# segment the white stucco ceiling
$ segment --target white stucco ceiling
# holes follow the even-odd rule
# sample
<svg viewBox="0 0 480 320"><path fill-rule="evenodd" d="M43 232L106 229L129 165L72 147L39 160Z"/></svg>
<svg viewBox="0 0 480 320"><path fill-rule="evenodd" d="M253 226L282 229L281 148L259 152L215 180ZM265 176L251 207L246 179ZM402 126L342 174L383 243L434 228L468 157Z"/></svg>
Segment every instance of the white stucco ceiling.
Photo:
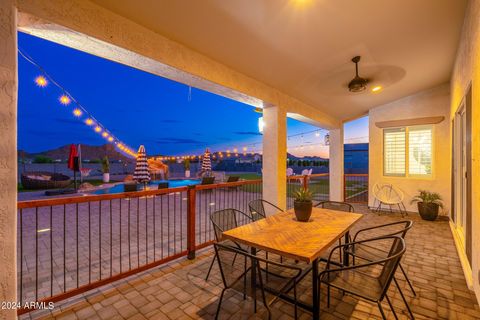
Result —
<svg viewBox="0 0 480 320"><path fill-rule="evenodd" d="M364 114L371 108L449 81L464 16L466 0L238 0L161 0L93 0L93 2L191 48L236 70L257 79L309 104L335 117L345 120ZM379 84L385 88L379 93L365 92L358 94L349 93L346 86L354 74L354 66L350 60L355 55L361 55L360 75L373 80L370 85Z"/></svg>

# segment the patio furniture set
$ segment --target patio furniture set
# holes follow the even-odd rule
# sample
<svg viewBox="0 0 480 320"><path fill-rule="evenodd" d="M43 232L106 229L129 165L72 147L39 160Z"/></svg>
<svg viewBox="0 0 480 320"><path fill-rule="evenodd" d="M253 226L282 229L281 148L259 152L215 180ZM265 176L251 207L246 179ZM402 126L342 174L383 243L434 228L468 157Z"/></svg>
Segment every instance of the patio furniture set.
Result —
<svg viewBox="0 0 480 320"><path fill-rule="evenodd" d="M414 319L412 312L397 280L396 274L397 270L401 271L415 297L416 293L401 265L401 259L406 250L405 236L412 227L412 221L407 220L384 224L362 229L351 235L350 230L364 215L355 213L353 207L348 203L329 201L320 202L314 207L310 220L306 222L297 221L291 210L284 211L266 200L259 199L249 202L249 214L232 208L214 211L210 216L216 239L214 244L215 254L208 270L206 280L208 280L215 262L217 262L223 284L215 317L219 317L223 298L226 290L231 289L243 294L243 300L249 295L253 300L254 312L257 312L257 293L271 318L270 306L280 299L293 304L295 320L298 316L298 307L311 312L313 319L320 319L320 303L321 287L327 287L327 304L329 308L331 288L339 289L343 294L349 294L377 304L382 318L387 319L382 303L386 299L393 316L398 318L388 294L390 286L394 284L401 296L410 317ZM310 274L311 280L312 300L307 302L298 298L297 286ZM274 297L267 301L267 293Z"/></svg>

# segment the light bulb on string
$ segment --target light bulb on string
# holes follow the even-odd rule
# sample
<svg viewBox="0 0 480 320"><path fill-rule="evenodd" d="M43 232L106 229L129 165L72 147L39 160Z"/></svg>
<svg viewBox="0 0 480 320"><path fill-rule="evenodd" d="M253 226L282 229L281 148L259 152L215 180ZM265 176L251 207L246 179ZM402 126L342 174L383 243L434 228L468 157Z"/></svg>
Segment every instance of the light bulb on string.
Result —
<svg viewBox="0 0 480 320"><path fill-rule="evenodd" d="M90 126L93 125L93 120L89 118L88 117L85 121L86 124Z"/></svg>
<svg viewBox="0 0 480 320"><path fill-rule="evenodd" d="M109 136L107 132L104 131L102 134L102 137L107 138L109 137L107 136Z"/></svg>
<svg viewBox="0 0 480 320"><path fill-rule="evenodd" d="M109 136L111 137L108 137L108 141L111 142L114 140L113 137Z"/></svg>
<svg viewBox="0 0 480 320"><path fill-rule="evenodd" d="M67 105L71 103L71 101L70 97L65 94L64 94L59 97L59 101L61 104L66 106Z"/></svg>
<svg viewBox="0 0 480 320"><path fill-rule="evenodd" d="M43 75L40 75L36 77L35 80L34 80L37 86L42 87L42 88L47 86L48 85L48 81L47 80Z"/></svg>
<svg viewBox="0 0 480 320"><path fill-rule="evenodd" d="M84 113L79 109L77 108L73 110L73 112L74 116L79 117Z"/></svg>
<svg viewBox="0 0 480 320"><path fill-rule="evenodd" d="M96 126L94 129L95 132L100 133L102 130L103 129L99 126Z"/></svg>

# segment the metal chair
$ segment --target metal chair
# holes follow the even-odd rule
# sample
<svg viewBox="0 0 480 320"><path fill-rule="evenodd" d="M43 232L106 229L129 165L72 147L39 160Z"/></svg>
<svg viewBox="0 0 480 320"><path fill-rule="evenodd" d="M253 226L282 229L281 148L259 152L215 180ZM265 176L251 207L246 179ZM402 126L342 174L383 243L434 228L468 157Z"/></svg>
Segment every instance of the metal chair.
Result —
<svg viewBox="0 0 480 320"><path fill-rule="evenodd" d="M325 270L319 274L319 290L322 283L327 285L327 304L330 305L330 287L334 287L342 291L376 303L384 320L386 317L381 302L386 299L396 320L397 316L387 293L396 270L406 249L404 239L398 236L388 236L384 237L352 242L335 247L330 253ZM388 247L388 253L385 258L356 265L339 267L335 262L331 261L334 251L339 250L346 249L352 246L359 247L364 245L368 245L374 247Z"/></svg>
<svg viewBox="0 0 480 320"><path fill-rule="evenodd" d="M350 204L345 202L331 201L322 201L315 205L315 207L318 207L332 210L348 212L355 212L354 207ZM340 258L339 259L340 263L342 263L342 254L340 254ZM339 245L343 244L342 243L341 237L339 240Z"/></svg>
<svg viewBox="0 0 480 320"><path fill-rule="evenodd" d="M248 247L244 246L232 241L228 240L222 240L223 232L251 222L252 222L252 218L248 215L239 210L233 209L224 209L210 213L210 219L212 223L215 235L216 241L227 245L232 246L245 251L248 251ZM214 263L217 256L214 256L211 263L205 280L208 281L209 276Z"/></svg>
<svg viewBox="0 0 480 320"><path fill-rule="evenodd" d="M250 201L248 205L250 213L252 217L253 221L255 221L266 218L267 214L267 212L271 210L274 211L280 212L284 211L277 206L273 204L272 203L262 199L255 199L257 200Z"/></svg>
<svg viewBox="0 0 480 320"><path fill-rule="evenodd" d="M379 237L392 236L398 236L405 239L407 233L413 226L413 222L409 220L395 222L379 225L358 230L355 234L352 241L353 242L360 240L365 240ZM372 261L384 258L389 252L379 247L373 247L368 245L364 245L360 247L351 246L344 251L351 256L354 264L355 264L356 259L367 261ZM394 282L411 317L414 318L413 314L401 289L396 278L394 277ZM416 293L408 277L406 272L402 266L401 262L399 262L399 267L414 296L416 296Z"/></svg>
<svg viewBox="0 0 480 320"><path fill-rule="evenodd" d="M226 245L222 243L215 243L214 247L224 287L221 293L215 317L216 320L218 318L224 294L227 289L232 289L243 293L243 298L246 299L247 291L247 274L253 277L251 272L255 271L255 282L260 290L263 304L267 310L269 319L271 319L271 312L270 307L278 298L282 294L288 294L293 288L294 308L294 315L297 320L297 284L300 279L302 273L302 269L294 266L287 265L255 256L238 248ZM274 297L271 301L267 301L265 293L267 284L266 279L267 274L269 278L268 283L269 292L273 293ZM250 287L254 304L254 311L256 314L257 308L257 303L256 296L257 288ZM243 263L235 263L237 255L244 257ZM262 263L270 266L269 272L261 267ZM238 286L241 282L243 279L243 284L240 289ZM276 287L271 287L276 283Z"/></svg>

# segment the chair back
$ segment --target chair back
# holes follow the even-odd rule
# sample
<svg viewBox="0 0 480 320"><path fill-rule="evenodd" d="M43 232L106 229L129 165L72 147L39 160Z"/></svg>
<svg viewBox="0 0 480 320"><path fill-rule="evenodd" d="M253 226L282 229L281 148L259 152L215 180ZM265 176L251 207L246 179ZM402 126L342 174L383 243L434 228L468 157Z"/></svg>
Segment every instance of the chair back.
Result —
<svg viewBox="0 0 480 320"><path fill-rule="evenodd" d="M252 218L248 215L238 210L231 208L226 209L215 211L210 214L210 219L213 225L216 240L221 241L223 236L223 232L251 222Z"/></svg>
<svg viewBox="0 0 480 320"><path fill-rule="evenodd" d="M228 183L231 182L235 182L239 181L240 177L238 176L229 176L226 182Z"/></svg>
<svg viewBox="0 0 480 320"><path fill-rule="evenodd" d="M253 221L255 221L266 218L268 212L279 212L284 211L275 205L265 200L261 199L257 199L250 202L249 203L249 210Z"/></svg>
<svg viewBox="0 0 480 320"><path fill-rule="evenodd" d="M215 177L214 176L210 176L208 177L203 177L201 181L201 185L206 185L213 184L215 180Z"/></svg>
<svg viewBox="0 0 480 320"><path fill-rule="evenodd" d="M133 192L137 191L137 183L125 183L124 186L124 192Z"/></svg>
<svg viewBox="0 0 480 320"><path fill-rule="evenodd" d="M290 176L294 175L294 172L292 168L287 168L286 174L288 178L288 176Z"/></svg>
<svg viewBox="0 0 480 320"><path fill-rule="evenodd" d="M301 173L302 176L308 175L309 171L308 169L303 169Z"/></svg>
<svg viewBox="0 0 480 320"><path fill-rule="evenodd" d="M354 207L350 204L345 202L329 201L323 201L314 206L316 207L323 208L333 210L348 212L354 212Z"/></svg>
<svg viewBox="0 0 480 320"><path fill-rule="evenodd" d="M378 277L379 282L382 287L382 299L387 291L402 257L406 250L404 239L398 236L394 236L392 237L384 237L383 240L388 238L393 239L391 247L388 256L385 260L382 267L381 271Z"/></svg>
<svg viewBox="0 0 480 320"><path fill-rule="evenodd" d="M373 193L376 199L383 203L390 204L395 204L400 203L403 201L404 195L402 191L395 187L391 184L375 184L373 187Z"/></svg>

